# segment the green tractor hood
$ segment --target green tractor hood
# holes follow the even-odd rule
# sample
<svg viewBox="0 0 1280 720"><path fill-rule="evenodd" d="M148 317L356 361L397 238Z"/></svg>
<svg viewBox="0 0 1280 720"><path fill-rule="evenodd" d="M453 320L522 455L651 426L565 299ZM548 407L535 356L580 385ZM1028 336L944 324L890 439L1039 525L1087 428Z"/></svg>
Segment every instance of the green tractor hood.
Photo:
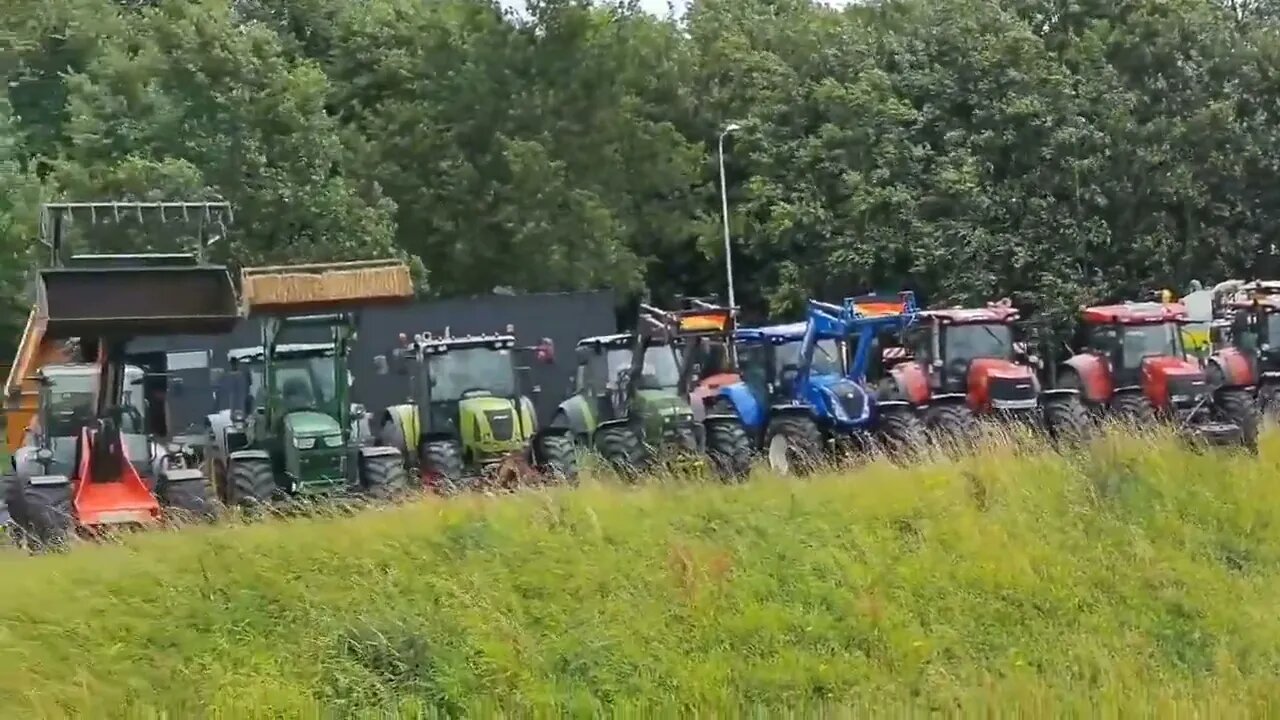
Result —
<svg viewBox="0 0 1280 720"><path fill-rule="evenodd" d="M526 397L515 401L509 398L493 396L463 398L459 403L459 426L464 448L471 457L473 462L483 462L522 449L529 441L536 429L532 403Z"/></svg>
<svg viewBox="0 0 1280 720"><path fill-rule="evenodd" d="M640 415L647 435L653 438L660 438L671 435L676 428L683 426L693 426L694 420L691 405L670 390L653 390L645 389L637 391L633 406L634 411Z"/></svg>
<svg viewBox="0 0 1280 720"><path fill-rule="evenodd" d="M325 493L345 488L348 483L347 455L339 422L329 415L314 411L294 411L284 417L284 444L286 473L292 482L295 492L308 493Z"/></svg>

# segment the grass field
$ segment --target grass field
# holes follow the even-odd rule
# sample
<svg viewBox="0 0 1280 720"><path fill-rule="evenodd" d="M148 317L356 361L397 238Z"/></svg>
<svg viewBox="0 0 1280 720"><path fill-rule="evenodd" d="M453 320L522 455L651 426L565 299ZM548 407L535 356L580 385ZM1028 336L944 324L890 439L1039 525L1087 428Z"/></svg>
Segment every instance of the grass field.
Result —
<svg viewBox="0 0 1280 720"><path fill-rule="evenodd" d="M426 501L348 518L309 519L138 535L118 545L85 547L61 556L0 558L6 592L0 627L0 703L7 717L413 717L476 711L480 714L672 716L698 710L721 716L786 708L849 716L861 710L993 710L1161 717L1268 713L1280 687L1280 435L1271 434L1258 459L1193 455L1168 441L1101 440L1089 455L1068 458L1012 446L905 470L882 464L798 483L763 477L740 488L673 483L636 489L589 482L576 491Z"/></svg>

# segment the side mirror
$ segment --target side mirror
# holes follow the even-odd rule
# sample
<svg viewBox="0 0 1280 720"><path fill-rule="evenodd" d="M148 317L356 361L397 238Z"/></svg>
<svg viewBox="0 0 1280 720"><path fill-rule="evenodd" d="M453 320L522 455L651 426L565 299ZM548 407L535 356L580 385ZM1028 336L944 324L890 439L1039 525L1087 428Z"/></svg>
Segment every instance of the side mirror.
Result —
<svg viewBox="0 0 1280 720"><path fill-rule="evenodd" d="M389 374L390 370L387 356L383 355L376 355L373 359L377 374L381 375L385 375Z"/></svg>
<svg viewBox="0 0 1280 720"><path fill-rule="evenodd" d="M209 375L210 383L215 386L219 385L225 376L225 370L222 368L210 368Z"/></svg>

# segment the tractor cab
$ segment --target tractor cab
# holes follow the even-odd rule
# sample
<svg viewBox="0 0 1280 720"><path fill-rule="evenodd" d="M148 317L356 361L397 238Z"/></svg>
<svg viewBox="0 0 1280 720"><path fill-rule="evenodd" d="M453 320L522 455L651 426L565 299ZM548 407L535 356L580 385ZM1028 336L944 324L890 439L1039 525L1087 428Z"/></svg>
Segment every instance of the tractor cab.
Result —
<svg viewBox="0 0 1280 720"><path fill-rule="evenodd" d="M641 409L655 404L666 406L673 401L678 404L681 387L680 343L658 338L637 347L635 335L628 333L584 338L577 345L578 368L575 383L578 393L590 399L599 420L604 421L626 416L628 404L627 392L633 366L640 368L634 383L636 403ZM637 362L637 351L642 355Z"/></svg>
<svg viewBox="0 0 1280 720"><path fill-rule="evenodd" d="M1081 332L1076 344L1082 352L1101 360L1107 367L1106 377L1111 391L1119 391L1128 388L1141 388L1153 407L1160 411L1201 402L1207 391L1205 375L1198 362L1189 355L1183 341L1182 325L1188 321L1185 307L1176 303L1128 303L1086 308L1082 316Z"/></svg>
<svg viewBox="0 0 1280 720"><path fill-rule="evenodd" d="M1020 311L1004 304L994 303L985 308L954 308L925 311L921 322L906 333L906 348L917 372L922 373L932 402L948 396L962 397L974 413L1031 409L1037 406L1038 386L1026 352L1017 341L1013 328ZM911 366L901 366L897 373L906 373Z"/></svg>
<svg viewBox="0 0 1280 720"><path fill-rule="evenodd" d="M738 330L735 337L740 377L745 384L764 406L784 401L797 396L796 382L803 362L803 343L807 324L800 322ZM810 373L810 381L826 385L836 382L844 375L845 337L840 333L820 334L815 341Z"/></svg>

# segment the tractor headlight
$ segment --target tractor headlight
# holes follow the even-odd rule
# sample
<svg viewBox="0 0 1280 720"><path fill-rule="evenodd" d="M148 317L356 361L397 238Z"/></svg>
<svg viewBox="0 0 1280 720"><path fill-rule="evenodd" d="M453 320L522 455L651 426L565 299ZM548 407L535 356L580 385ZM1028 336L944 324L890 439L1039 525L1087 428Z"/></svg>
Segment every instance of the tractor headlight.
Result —
<svg viewBox="0 0 1280 720"><path fill-rule="evenodd" d="M314 437L295 437L293 441L294 446L298 449L306 450L314 447L317 439Z"/></svg>
<svg viewBox="0 0 1280 720"><path fill-rule="evenodd" d="M330 448L334 448L341 447L343 443L343 438L341 434L326 435L323 440L325 445Z"/></svg>

